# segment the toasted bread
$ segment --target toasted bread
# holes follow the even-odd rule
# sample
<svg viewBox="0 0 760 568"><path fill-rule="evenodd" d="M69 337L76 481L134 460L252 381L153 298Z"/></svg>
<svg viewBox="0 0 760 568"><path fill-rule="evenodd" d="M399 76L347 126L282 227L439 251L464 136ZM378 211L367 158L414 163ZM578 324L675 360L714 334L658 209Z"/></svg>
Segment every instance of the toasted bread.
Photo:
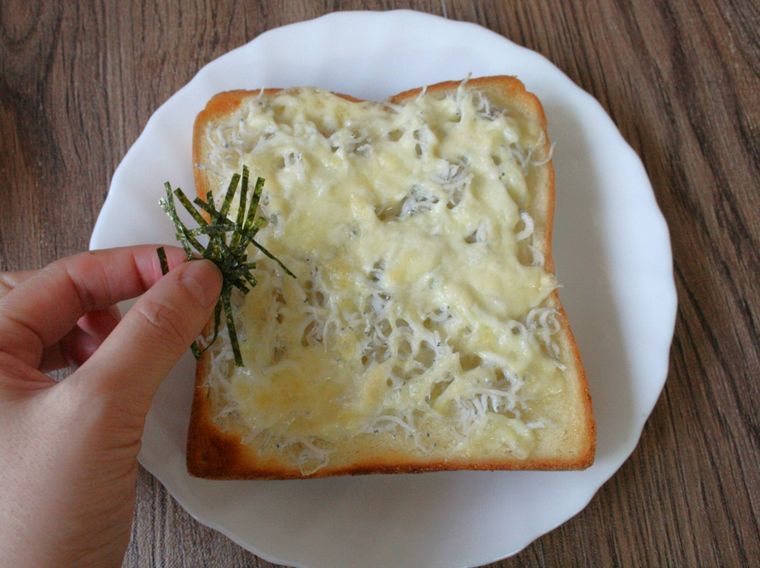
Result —
<svg viewBox="0 0 760 568"><path fill-rule="evenodd" d="M448 82L404 92L380 104L310 89L235 91L215 95L196 119L192 149L197 194L218 193L234 171L244 163L266 180L264 214L269 220L266 245L298 274L298 281L284 280L275 264L259 263L260 285L240 301L238 319L244 330L246 369L234 369L224 337L198 361L186 462L191 475L212 479L297 478L345 474L415 472L441 470L582 469L594 462L595 430L590 395L581 359L554 281L551 242L554 201L554 172L545 115L538 100L514 77L487 77L461 82Z"/></svg>

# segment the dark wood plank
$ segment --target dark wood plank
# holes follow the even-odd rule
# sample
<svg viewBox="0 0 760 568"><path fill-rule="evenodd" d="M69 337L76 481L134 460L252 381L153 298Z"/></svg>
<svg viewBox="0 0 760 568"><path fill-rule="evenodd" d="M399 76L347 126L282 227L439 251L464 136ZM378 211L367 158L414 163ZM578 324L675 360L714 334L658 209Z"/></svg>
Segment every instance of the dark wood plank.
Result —
<svg viewBox="0 0 760 568"><path fill-rule="evenodd" d="M580 515L497 566L616 565L748 566L760 558L760 412L760 356L760 146L760 8L748 0L656 2L477 2L468 0L291 2L144 2L37 3L26 0L5 0L0 6L0 260L1 270L29 268L84 249L114 169L157 106L187 82L203 64L270 28L338 9L380 9L410 7L480 24L545 55L600 101L644 162L670 226L680 304L668 383L632 457ZM144 472L140 476L134 529L124 566L271 566L192 520L155 480Z"/></svg>

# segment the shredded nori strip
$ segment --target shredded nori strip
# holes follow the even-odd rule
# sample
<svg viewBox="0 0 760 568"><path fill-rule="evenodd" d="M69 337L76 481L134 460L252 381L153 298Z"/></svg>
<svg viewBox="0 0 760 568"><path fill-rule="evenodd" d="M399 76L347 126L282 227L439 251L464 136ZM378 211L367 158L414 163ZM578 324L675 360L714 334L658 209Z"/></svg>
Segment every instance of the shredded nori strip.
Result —
<svg viewBox="0 0 760 568"><path fill-rule="evenodd" d="M159 259L160 267L163 275L165 275L169 272L169 268L165 250L164 246L157 249L157 254Z"/></svg>
<svg viewBox="0 0 760 568"><path fill-rule="evenodd" d="M242 173L233 175L219 210L217 210L211 191L206 194L206 201L196 198L191 202L180 188L172 189L170 182L165 183L165 197L158 202L174 224L176 237L185 252L188 262L202 258L213 261L223 275L222 289L214 311L214 330L212 339L203 346L196 339L190 347L196 359L215 342L218 336L222 312L224 313L236 366L244 366L231 306L231 293L234 287L246 295L257 282L251 271L256 268L256 262L248 261L247 248L250 243L265 256L275 261L289 276L296 278L295 274L254 238L265 223L265 218L256 216L265 180L258 177L248 204L249 169L243 165ZM189 230L178 216L174 200L175 196L199 226ZM239 184L241 188L236 221L227 218ZM169 271L165 248L159 247L157 252L163 275ZM196 237L203 235L208 236L208 244L204 247Z"/></svg>

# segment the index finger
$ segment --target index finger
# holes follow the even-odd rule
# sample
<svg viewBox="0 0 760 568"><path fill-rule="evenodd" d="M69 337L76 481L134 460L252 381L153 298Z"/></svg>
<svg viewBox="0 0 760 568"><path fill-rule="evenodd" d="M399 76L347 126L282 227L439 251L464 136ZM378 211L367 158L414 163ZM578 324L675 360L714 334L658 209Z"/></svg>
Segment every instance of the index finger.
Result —
<svg viewBox="0 0 760 568"><path fill-rule="evenodd" d="M27 278L0 299L0 351L11 354L31 366L38 367L44 348L55 343L69 331L83 314L110 306L120 301L136 297L152 286L162 275L155 244L86 252L56 261ZM170 267L181 263L185 259L182 250L175 247L165 247Z"/></svg>
<svg viewBox="0 0 760 568"><path fill-rule="evenodd" d="M19 285L22 282L36 274L39 270L23 270L25 271L0 272L0 299Z"/></svg>

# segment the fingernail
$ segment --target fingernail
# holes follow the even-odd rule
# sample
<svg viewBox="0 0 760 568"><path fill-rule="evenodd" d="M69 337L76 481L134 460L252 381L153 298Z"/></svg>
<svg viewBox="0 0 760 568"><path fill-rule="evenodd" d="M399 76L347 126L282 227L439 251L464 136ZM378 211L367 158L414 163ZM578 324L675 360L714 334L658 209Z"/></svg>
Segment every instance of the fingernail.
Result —
<svg viewBox="0 0 760 568"><path fill-rule="evenodd" d="M202 306L207 307L214 305L218 298L221 285L221 275L219 271L213 263L207 260L194 260L186 263L180 278L182 283L194 299Z"/></svg>

